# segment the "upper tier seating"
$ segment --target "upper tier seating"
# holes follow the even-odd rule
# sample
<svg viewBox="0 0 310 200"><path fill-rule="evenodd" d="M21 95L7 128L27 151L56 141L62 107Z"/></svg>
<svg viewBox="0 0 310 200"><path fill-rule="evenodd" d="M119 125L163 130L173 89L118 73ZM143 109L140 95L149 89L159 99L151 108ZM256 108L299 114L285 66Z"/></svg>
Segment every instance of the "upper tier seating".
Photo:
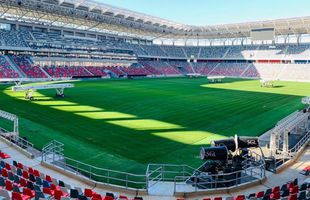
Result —
<svg viewBox="0 0 310 200"><path fill-rule="evenodd" d="M200 57L201 58L223 58L225 54L228 50L231 47L221 46L215 46L211 47L205 47L201 48Z"/></svg>
<svg viewBox="0 0 310 200"><path fill-rule="evenodd" d="M221 58L240 59L281 59L285 58L292 59L307 59L310 55L310 44L284 44L270 45L266 44L262 45L226 46L205 46L207 47L199 46L200 47L192 46L171 46L132 44L128 43L121 39L114 39L101 36L97 38L75 37L66 35L65 37L59 32L51 32L47 33L38 31L32 31L22 30L14 31L0 30L0 41L2 46L25 47L30 47L36 49L40 48L59 49L70 51L90 51L94 49L98 51L104 52L106 47L116 50L132 50L136 55L141 56L164 57L173 57L182 58L186 57L203 58L212 58L217 59Z"/></svg>
<svg viewBox="0 0 310 200"><path fill-rule="evenodd" d="M148 54L149 55L155 56L158 57L167 57L167 54L159 47L161 46L155 45L140 45Z"/></svg>
<svg viewBox="0 0 310 200"><path fill-rule="evenodd" d="M139 56L147 56L148 54L140 45L136 44L132 44L131 46L135 54Z"/></svg>
<svg viewBox="0 0 310 200"><path fill-rule="evenodd" d="M200 47L185 47L184 49L186 53L187 57L187 58L191 58L192 57L197 58L199 57L199 53L201 49Z"/></svg>
<svg viewBox="0 0 310 200"><path fill-rule="evenodd" d="M255 55L255 50L259 47L257 46L252 46L246 45L248 46L232 46L229 50L225 56L225 58L236 58L240 59L245 58L253 58Z"/></svg>
<svg viewBox="0 0 310 200"><path fill-rule="evenodd" d="M183 58L187 57L185 55L182 47L174 46L161 46L161 49L164 50L166 54L170 57L175 57L179 58L179 57Z"/></svg>
<svg viewBox="0 0 310 200"><path fill-rule="evenodd" d="M27 45L25 41L21 38L18 36L18 32L13 31L1 30L0 28L0 41L2 41L2 45L4 46L19 47L27 47Z"/></svg>

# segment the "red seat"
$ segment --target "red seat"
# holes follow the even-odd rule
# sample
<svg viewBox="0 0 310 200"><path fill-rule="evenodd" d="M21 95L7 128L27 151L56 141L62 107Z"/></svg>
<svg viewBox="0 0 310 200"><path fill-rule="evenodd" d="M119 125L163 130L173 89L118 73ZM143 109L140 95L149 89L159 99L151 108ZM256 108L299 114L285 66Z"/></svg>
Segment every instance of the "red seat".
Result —
<svg viewBox="0 0 310 200"><path fill-rule="evenodd" d="M238 195L238 196L233 199L235 200L245 200L245 195Z"/></svg>
<svg viewBox="0 0 310 200"><path fill-rule="evenodd" d="M211 200L211 198L203 198L203 200Z"/></svg>
<svg viewBox="0 0 310 200"><path fill-rule="evenodd" d="M1 152L0 151L0 156L2 159L6 159L11 158L8 154Z"/></svg>
<svg viewBox="0 0 310 200"><path fill-rule="evenodd" d="M5 181L6 189L7 190L12 191L13 189L13 185L11 181L7 180Z"/></svg>
<svg viewBox="0 0 310 200"><path fill-rule="evenodd" d="M23 188L23 194L31 197L32 199L35 195L35 191L30 190L32 189L27 188Z"/></svg>
<svg viewBox="0 0 310 200"><path fill-rule="evenodd" d="M54 197L56 200L60 200L62 196L63 197L67 197L68 195L68 193L66 193L60 190L55 190L54 193Z"/></svg>
<svg viewBox="0 0 310 200"><path fill-rule="evenodd" d="M31 198L30 196L19 194L21 193L13 192L12 195L12 200L27 200Z"/></svg>
<svg viewBox="0 0 310 200"><path fill-rule="evenodd" d="M280 192L277 192L273 193L270 195L270 199L280 199Z"/></svg>
<svg viewBox="0 0 310 200"><path fill-rule="evenodd" d="M94 192L90 189L85 188L84 193L85 196L87 197L91 197L96 193Z"/></svg>
<svg viewBox="0 0 310 200"><path fill-rule="evenodd" d="M299 188L298 185L297 185L293 187L289 189L289 190L291 194L295 194L299 192Z"/></svg>
<svg viewBox="0 0 310 200"><path fill-rule="evenodd" d="M291 182L287 184L287 188L289 189L294 187L294 182Z"/></svg>
<svg viewBox="0 0 310 200"><path fill-rule="evenodd" d="M5 167L7 170L11 170L11 168L10 164L6 163L5 162Z"/></svg>
<svg viewBox="0 0 310 200"><path fill-rule="evenodd" d="M295 193L296 194L291 194L288 199L289 200L297 200L297 194Z"/></svg>
<svg viewBox="0 0 310 200"><path fill-rule="evenodd" d="M265 197L264 196L264 191L259 191L261 192L256 193L256 197L259 198Z"/></svg>
<svg viewBox="0 0 310 200"><path fill-rule="evenodd" d="M29 167L28 170L29 175L30 174L33 174L34 172L33 168Z"/></svg>
<svg viewBox="0 0 310 200"><path fill-rule="evenodd" d="M29 173L27 171L23 171L22 176L23 178L28 179L29 179Z"/></svg>
<svg viewBox="0 0 310 200"><path fill-rule="evenodd" d="M92 195L92 199L101 200L105 199L99 194L95 193Z"/></svg>
<svg viewBox="0 0 310 200"><path fill-rule="evenodd" d="M52 179L51 176L47 175L46 176L46 181L50 182L51 183L52 183Z"/></svg>
<svg viewBox="0 0 310 200"><path fill-rule="evenodd" d="M23 178L21 176L20 181L20 185L23 187L27 187L27 181Z"/></svg>
<svg viewBox="0 0 310 200"><path fill-rule="evenodd" d="M21 169L23 169L23 164L22 163L18 163L17 167Z"/></svg>
<svg viewBox="0 0 310 200"><path fill-rule="evenodd" d="M120 200L129 200L127 196L121 195L119 197Z"/></svg>
<svg viewBox="0 0 310 200"><path fill-rule="evenodd" d="M276 193L280 192L280 186L277 186L272 189L272 193Z"/></svg>
<svg viewBox="0 0 310 200"><path fill-rule="evenodd" d="M53 196L54 195L54 191L49 188L43 188L43 193Z"/></svg>
<svg viewBox="0 0 310 200"><path fill-rule="evenodd" d="M102 199L107 200L114 200L114 198L110 196L106 196Z"/></svg>
<svg viewBox="0 0 310 200"><path fill-rule="evenodd" d="M4 177L8 177L8 173L7 169L3 168L1 172L2 176Z"/></svg>
<svg viewBox="0 0 310 200"><path fill-rule="evenodd" d="M60 188L61 187L52 183L50 186L51 189L54 190L59 190Z"/></svg>
<svg viewBox="0 0 310 200"><path fill-rule="evenodd" d="M34 170L34 174L33 172L34 176L39 177L40 177L40 172L38 170Z"/></svg>
<svg viewBox="0 0 310 200"><path fill-rule="evenodd" d="M222 197L215 197L214 200L222 200Z"/></svg>

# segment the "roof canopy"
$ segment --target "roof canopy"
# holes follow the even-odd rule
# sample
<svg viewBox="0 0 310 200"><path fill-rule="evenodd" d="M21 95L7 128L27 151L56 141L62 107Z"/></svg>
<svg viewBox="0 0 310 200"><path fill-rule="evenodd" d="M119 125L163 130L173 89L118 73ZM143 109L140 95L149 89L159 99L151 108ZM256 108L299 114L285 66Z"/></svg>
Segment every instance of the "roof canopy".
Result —
<svg viewBox="0 0 310 200"><path fill-rule="evenodd" d="M309 34L310 26L310 16L304 17L242 23L205 26L195 26L187 25L148 15L124 9L119 8L90 0L0 0L0 13L4 13L1 17L7 19L25 21L33 23L38 23L50 26L60 26L74 28L91 31L104 32L147 39L164 38L183 39L197 39L238 38L249 37L252 29L271 28L275 29L275 35L290 35Z"/></svg>

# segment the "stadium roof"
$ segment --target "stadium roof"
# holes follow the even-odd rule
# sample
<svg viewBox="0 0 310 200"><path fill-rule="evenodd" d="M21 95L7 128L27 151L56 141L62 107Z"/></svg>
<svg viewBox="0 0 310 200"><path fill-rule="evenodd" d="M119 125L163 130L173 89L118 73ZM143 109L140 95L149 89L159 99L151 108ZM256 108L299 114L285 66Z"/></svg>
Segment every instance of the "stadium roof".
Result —
<svg viewBox="0 0 310 200"><path fill-rule="evenodd" d="M91 31L111 33L121 35L151 39L159 38L188 39L197 39L238 38L249 37L252 29L271 28L275 28L275 35L289 35L310 34L310 16L294 18L252 22L217 25L205 26L195 26L187 25L133 11L119 8L90 0L0 0L1 3L0 8L1 17L10 20L16 20L42 24L50 26L57 26L81 29Z"/></svg>

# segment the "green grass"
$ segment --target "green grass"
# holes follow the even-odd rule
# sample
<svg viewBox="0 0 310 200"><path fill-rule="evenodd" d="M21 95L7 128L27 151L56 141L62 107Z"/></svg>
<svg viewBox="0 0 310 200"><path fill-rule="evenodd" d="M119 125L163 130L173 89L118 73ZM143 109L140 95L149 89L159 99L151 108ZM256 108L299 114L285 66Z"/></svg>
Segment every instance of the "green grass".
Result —
<svg viewBox="0 0 310 200"><path fill-rule="evenodd" d="M169 79L113 80L75 82L76 87L66 91L66 99L53 99L55 90L41 91L36 101L31 102L23 99L23 93L15 93L8 89L8 85L0 85L0 109L17 114L20 118L20 133L34 143L37 148L41 149L43 145L54 139L65 143L65 155L96 166L135 173L144 174L148 163L164 163L187 164L191 166L199 166L201 162L198 157L200 147L207 145L214 139L232 136L236 134L241 135L258 136L272 127L277 121L298 109L305 107L300 103L302 97L310 94L310 83L277 82L275 88L261 88L258 80L227 79L221 84L208 84L206 78L191 79L183 78L171 78ZM2 127L10 125L0 121Z"/></svg>

